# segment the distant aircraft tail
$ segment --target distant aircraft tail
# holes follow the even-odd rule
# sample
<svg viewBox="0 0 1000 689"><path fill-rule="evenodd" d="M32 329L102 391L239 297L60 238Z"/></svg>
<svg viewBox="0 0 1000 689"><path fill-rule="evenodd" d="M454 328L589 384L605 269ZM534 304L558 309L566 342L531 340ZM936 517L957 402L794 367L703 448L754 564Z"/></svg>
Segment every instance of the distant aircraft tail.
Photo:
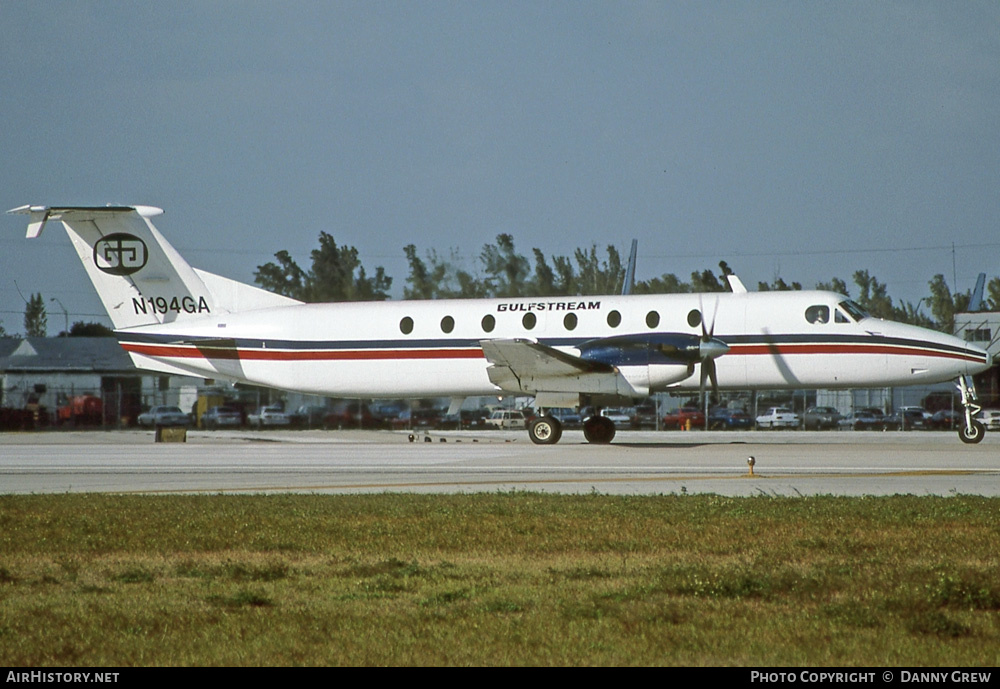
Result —
<svg viewBox="0 0 1000 689"><path fill-rule="evenodd" d="M116 330L256 309L300 303L292 299L191 267L155 228L150 219L163 213L162 209L145 206L67 207L23 206L7 212L29 215L27 238L38 237L49 220L61 220Z"/></svg>

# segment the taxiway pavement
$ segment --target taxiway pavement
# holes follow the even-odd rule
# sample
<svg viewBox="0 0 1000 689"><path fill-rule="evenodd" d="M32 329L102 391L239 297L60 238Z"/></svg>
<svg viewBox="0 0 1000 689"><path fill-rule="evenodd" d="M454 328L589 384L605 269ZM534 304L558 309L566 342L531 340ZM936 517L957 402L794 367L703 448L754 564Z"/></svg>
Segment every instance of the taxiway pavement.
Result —
<svg viewBox="0 0 1000 689"><path fill-rule="evenodd" d="M613 445L587 445L579 431L567 431L558 446L536 446L521 432L445 432L416 435L411 443L407 433L355 431L189 431L187 443L155 443L151 431L99 431L89 432L0 433L0 494L79 492L140 493L315 493L544 491L562 493L647 494L711 493L730 496L881 495L1000 495L1000 433L989 434L980 445L963 445L954 433L916 432L620 432ZM754 475L749 474L747 458L755 457Z"/></svg>

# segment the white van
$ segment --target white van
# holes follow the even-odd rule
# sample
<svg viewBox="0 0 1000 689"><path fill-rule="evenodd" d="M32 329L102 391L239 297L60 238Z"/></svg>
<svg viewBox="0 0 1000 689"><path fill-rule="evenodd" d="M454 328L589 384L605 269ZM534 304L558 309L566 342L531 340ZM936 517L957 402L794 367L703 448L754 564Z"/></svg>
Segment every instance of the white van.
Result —
<svg viewBox="0 0 1000 689"><path fill-rule="evenodd" d="M503 410L495 410L485 423L497 429L512 429L514 428L521 429L525 428L525 419L524 415L521 411Z"/></svg>

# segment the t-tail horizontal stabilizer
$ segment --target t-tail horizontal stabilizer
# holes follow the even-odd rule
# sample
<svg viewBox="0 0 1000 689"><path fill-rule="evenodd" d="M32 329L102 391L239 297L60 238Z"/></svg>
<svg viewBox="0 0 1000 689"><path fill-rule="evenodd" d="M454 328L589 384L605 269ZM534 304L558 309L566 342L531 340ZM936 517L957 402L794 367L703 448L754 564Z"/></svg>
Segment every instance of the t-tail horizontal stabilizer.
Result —
<svg viewBox="0 0 1000 689"><path fill-rule="evenodd" d="M116 330L166 323L273 306L280 306L300 303L294 300L192 268L155 228L150 219L164 213L161 209L148 206L59 207L23 206L8 212L29 215L27 238L39 237L49 220L59 220L64 227Z"/></svg>

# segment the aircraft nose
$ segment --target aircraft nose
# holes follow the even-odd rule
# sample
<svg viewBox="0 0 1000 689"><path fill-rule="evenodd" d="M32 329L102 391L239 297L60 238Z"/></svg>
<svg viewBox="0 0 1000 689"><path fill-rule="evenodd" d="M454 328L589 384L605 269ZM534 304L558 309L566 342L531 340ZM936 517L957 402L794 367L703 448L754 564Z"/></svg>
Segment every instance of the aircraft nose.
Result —
<svg viewBox="0 0 1000 689"><path fill-rule="evenodd" d="M952 348L954 359L958 362L957 371L959 375L973 375L989 369L993 364L993 357L986 349L956 336L946 336L942 343Z"/></svg>
<svg viewBox="0 0 1000 689"><path fill-rule="evenodd" d="M979 373L988 369L993 365L993 356L986 350L982 348L963 341L963 344L971 355L979 359L977 363L970 363L967 368L969 374Z"/></svg>

